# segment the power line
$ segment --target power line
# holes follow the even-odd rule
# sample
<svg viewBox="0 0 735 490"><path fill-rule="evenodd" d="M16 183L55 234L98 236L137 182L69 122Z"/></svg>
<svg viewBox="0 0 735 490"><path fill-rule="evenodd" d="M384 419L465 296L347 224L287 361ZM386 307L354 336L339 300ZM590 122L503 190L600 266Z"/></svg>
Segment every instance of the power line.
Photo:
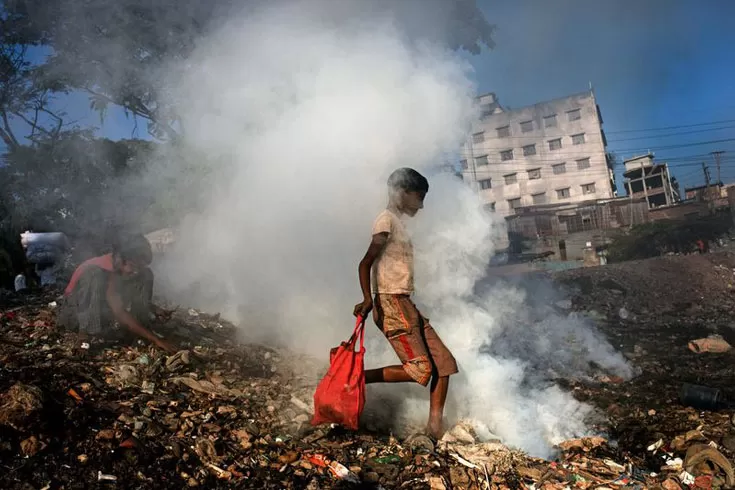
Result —
<svg viewBox="0 0 735 490"><path fill-rule="evenodd" d="M612 140L608 140L608 143L646 139L652 139L670 137L682 135L695 134L699 133L712 132L726 129L730 129L735 128L735 126L731 125L717 128L712 128L700 130L695 130L679 132L663 134L630 138L625 138Z"/></svg>
<svg viewBox="0 0 735 490"><path fill-rule="evenodd" d="M519 143L527 142L530 144L534 142L545 141L545 142L570 136L571 132L563 134L536 134L524 136L515 136L511 135L505 136L489 136L486 131L479 131L472 134L471 139L476 135L483 134L482 141L470 143L474 145L479 145L487 141L507 141ZM677 136L689 134L706 133L735 128L734 124L729 126L714 127L705 129L675 132L673 133L655 134L630 138L620 138L607 141L608 143L652 139ZM618 132L609 132L602 129L603 134L614 134Z"/></svg>
<svg viewBox="0 0 735 490"><path fill-rule="evenodd" d="M601 156L599 152L582 152L574 154L569 153L561 154L554 158L540 158L528 157L502 161L498 155L481 153L474 159L474 163L479 166L489 165L492 166L516 166L527 167L535 165L556 164L573 162L589 158L593 163ZM709 153L700 155L674 156L669 158L663 157L656 157L657 164L667 163L671 165L692 162L697 164L704 158L710 158ZM456 155L457 162L467 161L468 165L473 163L473 159L463 155ZM487 164L477 163L477 161L486 157ZM624 161L619 161L616 165L623 165Z"/></svg>
<svg viewBox="0 0 735 490"><path fill-rule="evenodd" d="M654 128L636 129L625 130L611 131L605 131L606 134L615 134L637 132L658 131L674 129L679 129L691 127L699 127L708 125L721 124L731 123L735 122L735 119L731 119L727 120L724 120L692 124L671 126Z"/></svg>
<svg viewBox="0 0 735 490"><path fill-rule="evenodd" d="M735 138L723 138L723 139L703 141L699 141L691 143L683 143L676 145L656 146L633 148L624 148L612 150L615 152L621 152L633 153L643 151L671 150L677 148L688 148L693 146L710 145L718 143L726 143L731 141L735 141ZM505 151L501 148L488 148L486 147L481 150L493 151L498 153L516 148L509 148ZM581 150L577 153L584 153L584 150ZM477 149L477 147L473 145L473 150ZM552 152L556 150L548 150Z"/></svg>
<svg viewBox="0 0 735 490"><path fill-rule="evenodd" d="M513 162L502 162L500 163L490 162L484 165L474 165L476 171L485 172L504 172L508 174L515 172L521 172L552 167L556 165L565 164L572 166L578 161L574 160L567 161L553 160L544 162L540 161L536 161L520 164ZM702 157L696 156L678 160L663 160L654 165L660 165L667 164L669 168L673 170L691 167L699 167L701 164ZM732 165L723 165L723 167L730 168L735 167L735 156L721 158L721 161L727 163L731 161ZM607 172L608 166L599 164L594 164L592 169ZM623 167L622 164L613 167L613 171ZM468 161L467 171L471 171Z"/></svg>

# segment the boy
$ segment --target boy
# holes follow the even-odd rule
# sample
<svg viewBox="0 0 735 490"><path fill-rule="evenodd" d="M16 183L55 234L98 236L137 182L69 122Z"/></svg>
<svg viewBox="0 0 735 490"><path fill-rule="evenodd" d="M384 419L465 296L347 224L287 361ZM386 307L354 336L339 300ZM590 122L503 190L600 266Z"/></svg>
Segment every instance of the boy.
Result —
<svg viewBox="0 0 735 490"><path fill-rule="evenodd" d="M152 259L152 251L149 242L141 235L135 235L125 239L113 248L113 253L90 259L80 265L73 274L64 292L64 300L59 316L59 323L67 328L73 329L78 328L82 352L89 350L88 336L104 336L105 330L115 321L123 325L131 332L149 341L158 347L168 352L175 352L174 348L164 340L160 339L144 326L150 319L151 314L155 308L152 303L153 273L148 267Z"/></svg>
<svg viewBox="0 0 735 490"><path fill-rule="evenodd" d="M391 344L402 364L367 370L365 374L366 383L387 382L416 382L426 387L430 380L430 412L427 427L429 434L437 438L443 434L442 419L448 388L449 376L458 372L456 361L429 323L428 319L422 316L412 301L411 296L414 291L413 272L413 247L402 220L403 216L414 217L423 206L423 201L429 187L428 180L414 169L402 168L393 172L388 179L389 199L387 209L380 214L374 222L371 243L358 268L360 284L364 298L354 309L354 315L364 317L374 308L373 319ZM371 269L372 273L372 291L375 295L374 301L371 296Z"/></svg>

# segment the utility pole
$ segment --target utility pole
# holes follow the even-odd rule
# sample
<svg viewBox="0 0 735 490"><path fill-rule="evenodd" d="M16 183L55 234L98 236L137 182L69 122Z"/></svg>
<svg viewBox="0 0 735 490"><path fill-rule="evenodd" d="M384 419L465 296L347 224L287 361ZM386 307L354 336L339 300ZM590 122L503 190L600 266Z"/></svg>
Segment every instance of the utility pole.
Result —
<svg viewBox="0 0 735 490"><path fill-rule="evenodd" d="M705 191L705 201L709 202L708 206L711 212L713 208L713 202L711 202L711 196L710 177L709 170L705 163L706 162L702 162L702 166L704 174L706 184Z"/></svg>
<svg viewBox="0 0 735 490"><path fill-rule="evenodd" d="M721 180L721 171L720 156L724 153L726 152L722 151L714 151L710 153L713 155L715 162L717 170L717 185L719 186L722 181Z"/></svg>
<svg viewBox="0 0 735 490"><path fill-rule="evenodd" d="M705 162L702 162L702 167L704 174L707 192L708 192L710 185L710 179L709 170Z"/></svg>
<svg viewBox="0 0 735 490"><path fill-rule="evenodd" d="M645 199L646 200L647 208L650 209L650 204L647 192L646 179L645 168L642 160L640 166L641 167L642 177L642 181Z"/></svg>

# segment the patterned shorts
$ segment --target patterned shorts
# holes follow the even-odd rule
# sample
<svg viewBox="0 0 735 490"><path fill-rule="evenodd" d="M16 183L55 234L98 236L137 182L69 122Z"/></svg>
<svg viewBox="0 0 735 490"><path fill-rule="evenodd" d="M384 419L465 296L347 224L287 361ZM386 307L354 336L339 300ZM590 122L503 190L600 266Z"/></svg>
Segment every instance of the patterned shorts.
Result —
<svg viewBox="0 0 735 490"><path fill-rule="evenodd" d="M389 341L399 358L405 371L419 384L426 386L434 373L438 377L448 376L459 372L455 358L444 344L430 324L428 318L423 317L408 295L377 294L374 303L375 307L373 315L375 322Z"/></svg>

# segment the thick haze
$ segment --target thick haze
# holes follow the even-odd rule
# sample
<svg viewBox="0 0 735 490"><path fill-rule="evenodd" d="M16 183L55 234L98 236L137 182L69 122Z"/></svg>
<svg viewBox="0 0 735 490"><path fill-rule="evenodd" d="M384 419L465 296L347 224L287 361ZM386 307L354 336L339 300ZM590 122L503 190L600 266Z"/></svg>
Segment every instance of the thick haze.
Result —
<svg viewBox="0 0 735 490"><path fill-rule="evenodd" d="M462 373L451 381L449 418L468 417L511 444L539 455L550 455L550 443L587 432L583 420L591 410L552 385L539 383L533 375L564 363L567 375L585 374L592 360L618 374L631 374L622 357L581 321L547 315L539 338L514 352L515 346L495 358L487 353L494 337L510 327L527 308L523 289L499 285L477 296L472 292L493 250L493 218L482 211L477 196L450 174L431 171L460 145L472 116L474 90L467 64L453 52L415 39L383 16L344 15L339 23L308 1L287 7L281 4L236 20L204 42L186 66L172 68L177 100L186 100L182 122L190 148L204 156L213 181L203 210L184 221L178 246L161 264L158 277L167 294L177 302L221 313L240 324L245 339L275 343L326 359L329 348L348 337L353 324L351 308L360 298L356 267L369 242L372 220L386 203L385 179L397 166L414 166L428 175L431 185L425 208L411 224L417 255L417 301L457 357ZM396 405L402 420L421 424L427 415L428 390L404 386L370 387L368 412L384 411L379 393ZM387 343L372 326L368 331L368 367L397 362ZM528 348L537 361L532 371L527 366ZM568 342L575 335L577 347Z"/></svg>
<svg viewBox="0 0 735 490"><path fill-rule="evenodd" d="M671 164L675 174L684 185L703 184L701 161L712 163L711 150L728 150L723 159L723 181L735 181L735 141L702 145L698 143L735 137L733 123L710 126L686 127L678 130L615 133L621 131L698 124L732 119L735 97L729 82L735 75L735 36L732 21L735 16L735 3L728 0L709 0L705 3L694 0L603 0L591 2L587 0L518 0L511 2L477 0L488 21L497 26L493 34L496 47L477 56L459 53L476 69L471 76L481 92L496 92L503 104L519 107L583 91L593 84L603 117L610 148L624 158L652 149L658 158ZM458 24L446 18L447 5L456 2L405 0L399 2L385 0L320 3L327 6L332 19L355 12L354 18L371 19L376 11L389 12L414 35L425 33L430 25L433 38L449 37L449 26ZM145 131L134 132L134 123L119 111L110 111L102 133L113 138L145 135ZM86 99L83 95L63 104L72 117L96 123L96 115L88 116ZM482 24L460 24L468 39L484 29ZM471 5L464 17L474 19ZM691 143L695 146L663 147Z"/></svg>

